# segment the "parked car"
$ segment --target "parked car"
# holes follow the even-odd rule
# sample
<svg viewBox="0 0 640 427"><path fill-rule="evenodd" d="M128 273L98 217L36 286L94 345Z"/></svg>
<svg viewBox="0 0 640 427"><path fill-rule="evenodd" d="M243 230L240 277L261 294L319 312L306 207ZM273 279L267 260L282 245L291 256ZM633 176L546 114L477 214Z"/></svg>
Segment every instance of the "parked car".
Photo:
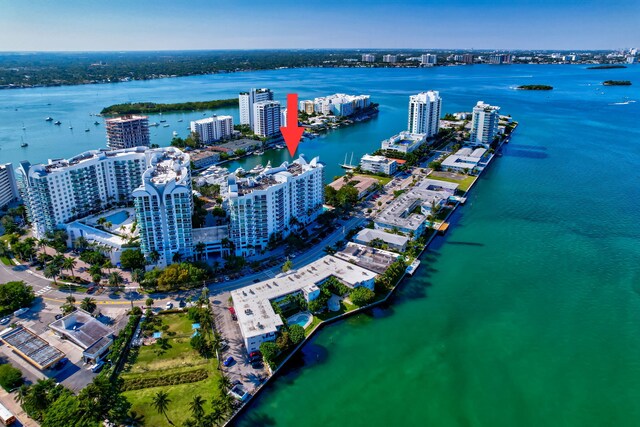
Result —
<svg viewBox="0 0 640 427"><path fill-rule="evenodd" d="M166 307L167 311L168 310L173 308L173 303L171 302L167 302Z"/></svg>
<svg viewBox="0 0 640 427"><path fill-rule="evenodd" d="M260 360L262 359L262 355L260 351L254 351L249 354L249 358L250 362L252 362L256 360Z"/></svg>
<svg viewBox="0 0 640 427"><path fill-rule="evenodd" d="M92 372L96 373L100 372L100 371L104 365L104 363L103 361L99 361L90 368Z"/></svg>
<svg viewBox="0 0 640 427"><path fill-rule="evenodd" d="M227 341L223 340L220 343L220 351L223 351L229 347Z"/></svg>
<svg viewBox="0 0 640 427"><path fill-rule="evenodd" d="M5 317L5 318L0 319L0 324L4 325L9 323L10 322L10 318L9 317Z"/></svg>
<svg viewBox="0 0 640 427"><path fill-rule="evenodd" d="M22 308L18 310L17 310L13 313L15 317L16 316L20 316L28 312L29 310L29 308Z"/></svg>
<svg viewBox="0 0 640 427"><path fill-rule="evenodd" d="M231 355L224 360L223 364L225 367L229 367L230 365L234 363L235 360L234 359Z"/></svg>
<svg viewBox="0 0 640 427"><path fill-rule="evenodd" d="M236 312L235 311L234 307L229 307L229 312L231 313L232 317L232 318L234 321L237 320Z"/></svg>
<svg viewBox="0 0 640 427"><path fill-rule="evenodd" d="M56 314L55 317L56 320L60 320L63 316L62 314Z"/></svg>

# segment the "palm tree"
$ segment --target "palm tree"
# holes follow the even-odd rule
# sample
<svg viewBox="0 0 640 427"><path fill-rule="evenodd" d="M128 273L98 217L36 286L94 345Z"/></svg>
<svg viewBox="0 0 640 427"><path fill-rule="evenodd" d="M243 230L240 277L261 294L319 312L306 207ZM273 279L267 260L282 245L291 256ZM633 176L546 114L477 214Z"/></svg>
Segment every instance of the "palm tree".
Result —
<svg viewBox="0 0 640 427"><path fill-rule="evenodd" d="M22 384L18 389L15 396L15 400L21 405L23 405L26 399L30 389L29 385L25 384Z"/></svg>
<svg viewBox="0 0 640 427"><path fill-rule="evenodd" d="M96 300L90 297L85 297L81 302L80 307L84 310L91 313L97 308Z"/></svg>
<svg viewBox="0 0 640 427"><path fill-rule="evenodd" d="M52 263L48 265L44 268L43 273L46 278L51 278L55 282L53 283L57 285L57 280L55 279L59 276L60 272L60 268Z"/></svg>
<svg viewBox="0 0 640 427"><path fill-rule="evenodd" d="M109 274L109 284L112 286L116 287L120 285L123 281L123 279L119 272L113 272Z"/></svg>
<svg viewBox="0 0 640 427"><path fill-rule="evenodd" d="M83 251L87 248L89 243L85 237L81 236L75 240L75 247L82 252Z"/></svg>
<svg viewBox="0 0 640 427"><path fill-rule="evenodd" d="M200 258L201 258L203 253L204 253L206 247L205 243L201 242L198 242L194 247L196 253L199 254Z"/></svg>
<svg viewBox="0 0 640 427"><path fill-rule="evenodd" d="M160 257L160 255L158 251L154 250L149 253L149 258L152 263L155 264L159 261Z"/></svg>
<svg viewBox="0 0 640 427"><path fill-rule="evenodd" d="M141 269L135 269L134 271L133 269L131 276L133 281L139 284L139 286L144 279L145 272Z"/></svg>
<svg viewBox="0 0 640 427"><path fill-rule="evenodd" d="M67 303L72 305L76 302L76 298L72 295L70 295L66 297L66 301Z"/></svg>
<svg viewBox="0 0 640 427"><path fill-rule="evenodd" d="M44 238L42 239L37 240L37 246L40 250L41 248L46 255L46 249L48 241Z"/></svg>
<svg viewBox="0 0 640 427"><path fill-rule="evenodd" d="M208 415L208 419L215 425L219 425L223 423L225 420L225 413L223 409L218 405L214 406L213 411Z"/></svg>
<svg viewBox="0 0 640 427"><path fill-rule="evenodd" d="M181 262L182 258L182 254L181 254L178 252L177 252L173 255L172 259L174 263L178 263Z"/></svg>
<svg viewBox="0 0 640 427"><path fill-rule="evenodd" d="M37 262L44 266L46 264L49 257L46 253L42 252L43 253L39 253L36 257Z"/></svg>
<svg viewBox="0 0 640 427"><path fill-rule="evenodd" d="M130 411L128 415L126 416L124 420L124 424L129 427L142 427L144 424L144 415L142 414L138 414L138 413L134 411Z"/></svg>
<svg viewBox="0 0 640 427"><path fill-rule="evenodd" d="M74 270L72 270L76 267L77 263L74 258L70 257L66 257L62 260L62 264L61 268L70 272L73 277L75 277Z"/></svg>
<svg viewBox="0 0 640 427"><path fill-rule="evenodd" d="M223 374L222 373L220 377L218 380L218 386L220 390L224 393L225 393L230 389L232 388L233 384L229 378Z"/></svg>
<svg viewBox="0 0 640 427"><path fill-rule="evenodd" d="M204 405L206 401L199 395L195 395L189 405L194 418L197 420L203 417L204 413Z"/></svg>
<svg viewBox="0 0 640 427"><path fill-rule="evenodd" d="M110 274L110 269L114 268L114 265L110 262L112 261L106 260L108 261L105 261L102 267L106 269L107 269L107 274Z"/></svg>
<svg viewBox="0 0 640 427"><path fill-rule="evenodd" d="M61 269L63 268L63 265L65 258L62 254L58 254L54 255L52 260L51 263L55 265Z"/></svg>
<svg viewBox="0 0 640 427"><path fill-rule="evenodd" d="M169 424L174 425L172 421L169 418L166 412L171 401L168 397L167 393L163 391L158 391L153 397L152 401L152 405L160 415L161 414L165 416Z"/></svg>

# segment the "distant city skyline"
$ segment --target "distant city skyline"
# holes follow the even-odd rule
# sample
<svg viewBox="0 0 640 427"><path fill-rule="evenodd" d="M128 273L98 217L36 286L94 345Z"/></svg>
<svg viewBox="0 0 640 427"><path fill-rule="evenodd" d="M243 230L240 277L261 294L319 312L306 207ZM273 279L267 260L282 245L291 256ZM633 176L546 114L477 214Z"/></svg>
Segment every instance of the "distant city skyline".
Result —
<svg viewBox="0 0 640 427"><path fill-rule="evenodd" d="M354 0L337 5L289 0L220 2L201 0L185 3L162 0L91 2L72 0L61 2L38 0L19 2L0 0L0 51L106 51L161 50L258 49L324 48L399 49L404 48L427 49L473 49L522 50L534 49L569 50L591 50L627 48L640 46L640 1L620 0L614 4L599 0L500 0L454 1L440 4L437 0L407 0L396 3L380 0Z"/></svg>

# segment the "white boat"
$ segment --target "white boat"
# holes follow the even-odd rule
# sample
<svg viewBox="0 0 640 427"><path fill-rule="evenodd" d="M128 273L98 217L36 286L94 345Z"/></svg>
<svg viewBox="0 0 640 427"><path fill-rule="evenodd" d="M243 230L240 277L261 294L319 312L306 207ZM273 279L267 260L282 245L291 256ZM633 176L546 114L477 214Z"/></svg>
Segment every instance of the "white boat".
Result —
<svg viewBox="0 0 640 427"><path fill-rule="evenodd" d="M57 126L61 125L61 122L60 121L56 121L54 124L55 125L59 125Z"/></svg>
<svg viewBox="0 0 640 427"><path fill-rule="evenodd" d="M163 127L168 127L171 125L167 124L163 124Z"/></svg>
<svg viewBox="0 0 640 427"><path fill-rule="evenodd" d="M177 131L173 131L172 134L174 137L177 136L178 136L178 132Z"/></svg>
<svg viewBox="0 0 640 427"><path fill-rule="evenodd" d="M416 259L406 268L406 273L412 276L419 266L420 265L420 261Z"/></svg>
<svg viewBox="0 0 640 427"><path fill-rule="evenodd" d="M258 174L264 170L266 168L262 165L257 165L249 171L250 173L254 174Z"/></svg>
<svg viewBox="0 0 640 427"><path fill-rule="evenodd" d="M44 120L48 122L54 121L53 120L53 118L49 116Z"/></svg>
<svg viewBox="0 0 640 427"><path fill-rule="evenodd" d="M275 145L275 148L278 149L284 149L285 147L285 146L281 144L279 144Z"/></svg>

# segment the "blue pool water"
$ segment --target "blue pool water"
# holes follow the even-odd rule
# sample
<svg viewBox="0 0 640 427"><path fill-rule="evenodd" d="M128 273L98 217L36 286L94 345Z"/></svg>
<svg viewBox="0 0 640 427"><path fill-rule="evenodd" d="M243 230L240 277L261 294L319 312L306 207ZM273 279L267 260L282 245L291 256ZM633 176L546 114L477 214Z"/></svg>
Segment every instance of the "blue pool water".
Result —
<svg viewBox="0 0 640 427"><path fill-rule="evenodd" d="M290 325L296 324L304 328L311 319L312 315L309 313L298 313L288 319L289 326Z"/></svg>
<svg viewBox="0 0 640 427"><path fill-rule="evenodd" d="M105 217L105 219L115 225L118 225L122 223L127 220L129 215L128 215L127 211L122 210L109 215Z"/></svg>

